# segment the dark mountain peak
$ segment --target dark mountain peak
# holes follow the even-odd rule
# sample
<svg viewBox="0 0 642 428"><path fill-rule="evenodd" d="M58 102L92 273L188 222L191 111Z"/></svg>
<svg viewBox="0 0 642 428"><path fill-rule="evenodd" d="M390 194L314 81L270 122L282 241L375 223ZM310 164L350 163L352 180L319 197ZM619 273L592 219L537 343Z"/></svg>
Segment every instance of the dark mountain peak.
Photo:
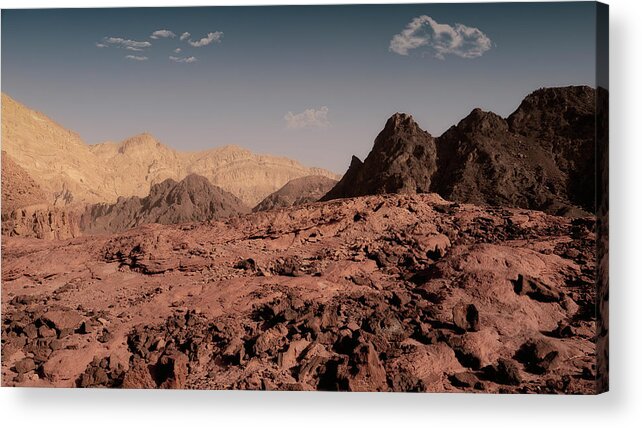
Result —
<svg viewBox="0 0 642 428"><path fill-rule="evenodd" d="M571 103L574 102L581 102L581 100L590 100L594 98L595 94L595 89L589 86L583 85L578 86L554 87L536 89L524 98L524 102L531 103L552 102L550 101Z"/></svg>
<svg viewBox="0 0 642 428"><path fill-rule="evenodd" d="M590 122L594 121L596 98L596 90L587 86L569 86L567 87L542 88L535 91L526 96L517 109L507 119L511 129L523 134L531 134L535 133L549 137L555 134L577 133L576 129L584 127Z"/></svg>
<svg viewBox="0 0 642 428"><path fill-rule="evenodd" d="M355 168L359 167L364 164L363 163L357 156L353 155L352 154L351 162L349 168Z"/></svg>
<svg viewBox="0 0 642 428"><path fill-rule="evenodd" d="M542 210L552 213L583 213L594 210L594 184L596 115L596 90L587 86L571 86L566 87L538 89L527 96L513 114L505 119L494 113L475 108L464 118L436 139L420 128L411 115L399 112L391 116L375 140L374 147L363 162L353 156L349 169L338 184L324 196L323 200L387 193L437 192L446 199L482 205L508 206Z"/></svg>
<svg viewBox="0 0 642 428"><path fill-rule="evenodd" d="M486 111L479 108L475 108L465 118L460 121L456 127L459 131L466 132L484 132L482 133L505 131L508 127L506 121L500 116L492 112Z"/></svg>
<svg viewBox="0 0 642 428"><path fill-rule="evenodd" d="M376 138L373 149L368 157L375 156L383 152L387 153L391 151L397 152L401 149L400 145L403 146L418 144L424 144L429 141L432 141L433 137L427 132L420 128L411 115L404 113L394 113L387 121L383 129Z"/></svg>
<svg viewBox="0 0 642 428"><path fill-rule="evenodd" d="M206 187L212 186L210 182L206 177L193 173L191 173L178 183L180 185L186 187L199 187L208 186Z"/></svg>
<svg viewBox="0 0 642 428"><path fill-rule="evenodd" d="M353 155L348 171L338 184L320 200L326 200L383 193L415 193L428 192L430 184L430 178L436 169L436 151L434 139L430 134L420 128L411 115L403 113L396 113L388 119L383 129L376 137L373 148L363 162Z"/></svg>
<svg viewBox="0 0 642 428"><path fill-rule="evenodd" d="M396 129L408 129L418 127L412 115L404 113L397 112L390 117L386 123L384 130L388 130L392 131Z"/></svg>
<svg viewBox="0 0 642 428"><path fill-rule="evenodd" d="M161 182L153 184L150 188L149 196L156 196L161 195L167 193L171 189L175 187L178 183L174 179L168 178Z"/></svg>
<svg viewBox="0 0 642 428"><path fill-rule="evenodd" d="M124 198L119 198L117 202L111 205L103 204L92 205L87 207L81 219L81 226L84 232L89 233L116 232L143 224L150 223L172 224L225 218L236 214L248 212L248 208L234 195L210 183L207 178L194 174L190 174L179 182L169 178L151 186L149 195L143 198L136 197Z"/></svg>
<svg viewBox="0 0 642 428"><path fill-rule="evenodd" d="M423 134L430 136L426 131L422 130L411 115L404 113L397 112L388 119L383 129L379 135L378 139L396 135Z"/></svg>

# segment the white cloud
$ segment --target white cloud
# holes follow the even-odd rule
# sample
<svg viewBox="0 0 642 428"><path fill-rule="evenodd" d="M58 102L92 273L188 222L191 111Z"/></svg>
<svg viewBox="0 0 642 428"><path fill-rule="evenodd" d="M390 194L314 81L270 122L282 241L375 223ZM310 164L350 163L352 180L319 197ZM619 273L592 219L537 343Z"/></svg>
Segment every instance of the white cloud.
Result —
<svg viewBox="0 0 642 428"><path fill-rule="evenodd" d="M193 56L187 57L181 57L171 56L168 58L172 61L179 63L192 63L197 61L197 58Z"/></svg>
<svg viewBox="0 0 642 428"><path fill-rule="evenodd" d="M180 48L176 48L174 51L174 53L179 53L183 50Z"/></svg>
<svg viewBox="0 0 642 428"><path fill-rule="evenodd" d="M101 43L96 43L96 45L95 43L96 47L100 48L104 48L109 47L105 44Z"/></svg>
<svg viewBox="0 0 642 428"><path fill-rule="evenodd" d="M172 38L176 37L176 34L169 30L163 29L161 30L154 31L150 37L151 39L168 38Z"/></svg>
<svg viewBox="0 0 642 428"><path fill-rule="evenodd" d="M102 45L108 45L125 48L132 50L129 48L140 49L151 47L151 43L147 41L136 41L122 38L118 37L104 37Z"/></svg>
<svg viewBox="0 0 642 428"><path fill-rule="evenodd" d="M128 55L124 57L127 59L138 61L145 61L149 59L147 58L149 57L145 56Z"/></svg>
<svg viewBox="0 0 642 428"><path fill-rule="evenodd" d="M437 23L434 19L425 15L423 15L412 19L400 33L393 36L389 46L389 50L400 55L408 55L410 51L422 47L432 52L436 58L444 59L445 55L453 55L465 58L474 58L482 55L491 48L492 43L489 37L480 30L476 28L457 23L453 25Z"/></svg>
<svg viewBox="0 0 642 428"><path fill-rule="evenodd" d="M125 49L127 50L139 52L144 50L143 49L131 46L126 46Z"/></svg>
<svg viewBox="0 0 642 428"><path fill-rule="evenodd" d="M183 32L185 33L182 33L179 39L182 41L189 38L192 35L188 32Z"/></svg>
<svg viewBox="0 0 642 428"><path fill-rule="evenodd" d="M208 33L206 37L201 38L200 40L194 41L190 39L188 41L189 44L194 47L199 47L206 46L214 42L220 42L223 36L223 32L218 31L211 33L213 32Z"/></svg>
<svg viewBox="0 0 642 428"><path fill-rule="evenodd" d="M311 108L296 114L290 111L284 117L286 123L286 127L291 129L312 128L325 128L331 125L327 117L329 110L327 106L323 106L318 109Z"/></svg>

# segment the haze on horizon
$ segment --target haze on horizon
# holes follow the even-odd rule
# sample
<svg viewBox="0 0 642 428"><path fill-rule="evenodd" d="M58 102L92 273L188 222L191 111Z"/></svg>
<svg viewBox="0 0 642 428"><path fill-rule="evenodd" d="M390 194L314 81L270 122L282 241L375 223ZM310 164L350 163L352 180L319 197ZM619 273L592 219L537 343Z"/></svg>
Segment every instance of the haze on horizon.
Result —
<svg viewBox="0 0 642 428"><path fill-rule="evenodd" d="M543 86L595 85L595 4L591 2L523 4L518 3L254 7L2 10L2 91L81 135L86 143L117 141L147 131L168 146L188 152L230 144L238 145L256 152L290 157L310 166L320 166L343 174L353 154L364 158L386 119L399 110L413 115L420 125L436 137L467 115L475 106L506 116L514 110L525 95Z"/></svg>

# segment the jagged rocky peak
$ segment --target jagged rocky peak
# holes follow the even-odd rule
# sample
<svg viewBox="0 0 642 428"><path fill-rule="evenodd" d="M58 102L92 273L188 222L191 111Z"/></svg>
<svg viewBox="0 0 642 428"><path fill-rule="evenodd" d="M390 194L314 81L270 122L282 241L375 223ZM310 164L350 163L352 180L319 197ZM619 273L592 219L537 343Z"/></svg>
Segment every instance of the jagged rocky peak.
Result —
<svg viewBox="0 0 642 428"><path fill-rule="evenodd" d="M349 168L361 167L360 166L364 163L357 157L358 156L352 155L350 164Z"/></svg>
<svg viewBox="0 0 642 428"><path fill-rule="evenodd" d="M169 178L157 183L153 184L150 188L149 196L163 195L169 190L175 187L178 183L177 181L171 178Z"/></svg>
<svg viewBox="0 0 642 428"><path fill-rule="evenodd" d="M464 118L436 139L420 128L410 115L398 112L388 119L383 130L377 137L372 150L363 162L354 156L350 167L342 179L322 200L386 193L412 193L435 192L448 200L484 205L507 206L541 210L556 214L581 215L594 211L595 123L595 89L584 86L539 89L527 96L507 120L492 112L475 108Z"/></svg>
<svg viewBox="0 0 642 428"><path fill-rule="evenodd" d="M363 162L353 155L350 167L339 183L320 200L325 200L385 193L420 193L429 191L430 179L436 168L436 151L434 139L429 133L421 129L410 115L403 113L396 113L388 119L383 129L376 138L372 150Z"/></svg>
<svg viewBox="0 0 642 428"><path fill-rule="evenodd" d="M417 127L417 125L412 115L404 113L397 112L390 117L385 125L384 130L409 129L413 129Z"/></svg>
<svg viewBox="0 0 642 428"><path fill-rule="evenodd" d="M457 126L458 129L463 132L480 132L484 133L493 132L500 132L508 130L508 125L505 119L495 113L483 110L479 108L474 108L471 113L459 122Z"/></svg>
<svg viewBox="0 0 642 428"><path fill-rule="evenodd" d="M412 115L397 112L388 119L383 129L377 137L375 141L375 147L379 144L388 146L402 138L410 139L414 136L417 136L421 138L433 138L430 134L419 127Z"/></svg>
<svg viewBox="0 0 642 428"><path fill-rule="evenodd" d="M516 110L509 116L507 120L513 130L525 134L535 133L539 134L552 135L556 133L571 131L576 135L587 127L594 127L594 120L596 100L596 90L588 86L569 86L567 87L545 88L539 89L527 95Z"/></svg>

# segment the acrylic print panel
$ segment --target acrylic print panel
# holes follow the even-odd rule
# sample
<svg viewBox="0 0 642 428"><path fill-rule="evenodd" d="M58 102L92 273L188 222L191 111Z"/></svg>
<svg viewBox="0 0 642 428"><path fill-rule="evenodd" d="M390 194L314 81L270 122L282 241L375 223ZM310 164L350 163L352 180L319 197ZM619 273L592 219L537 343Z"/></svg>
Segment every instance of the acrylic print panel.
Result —
<svg viewBox="0 0 642 428"><path fill-rule="evenodd" d="M608 8L595 2L327 6L2 10L2 386L432 392L594 394L608 389Z"/></svg>

